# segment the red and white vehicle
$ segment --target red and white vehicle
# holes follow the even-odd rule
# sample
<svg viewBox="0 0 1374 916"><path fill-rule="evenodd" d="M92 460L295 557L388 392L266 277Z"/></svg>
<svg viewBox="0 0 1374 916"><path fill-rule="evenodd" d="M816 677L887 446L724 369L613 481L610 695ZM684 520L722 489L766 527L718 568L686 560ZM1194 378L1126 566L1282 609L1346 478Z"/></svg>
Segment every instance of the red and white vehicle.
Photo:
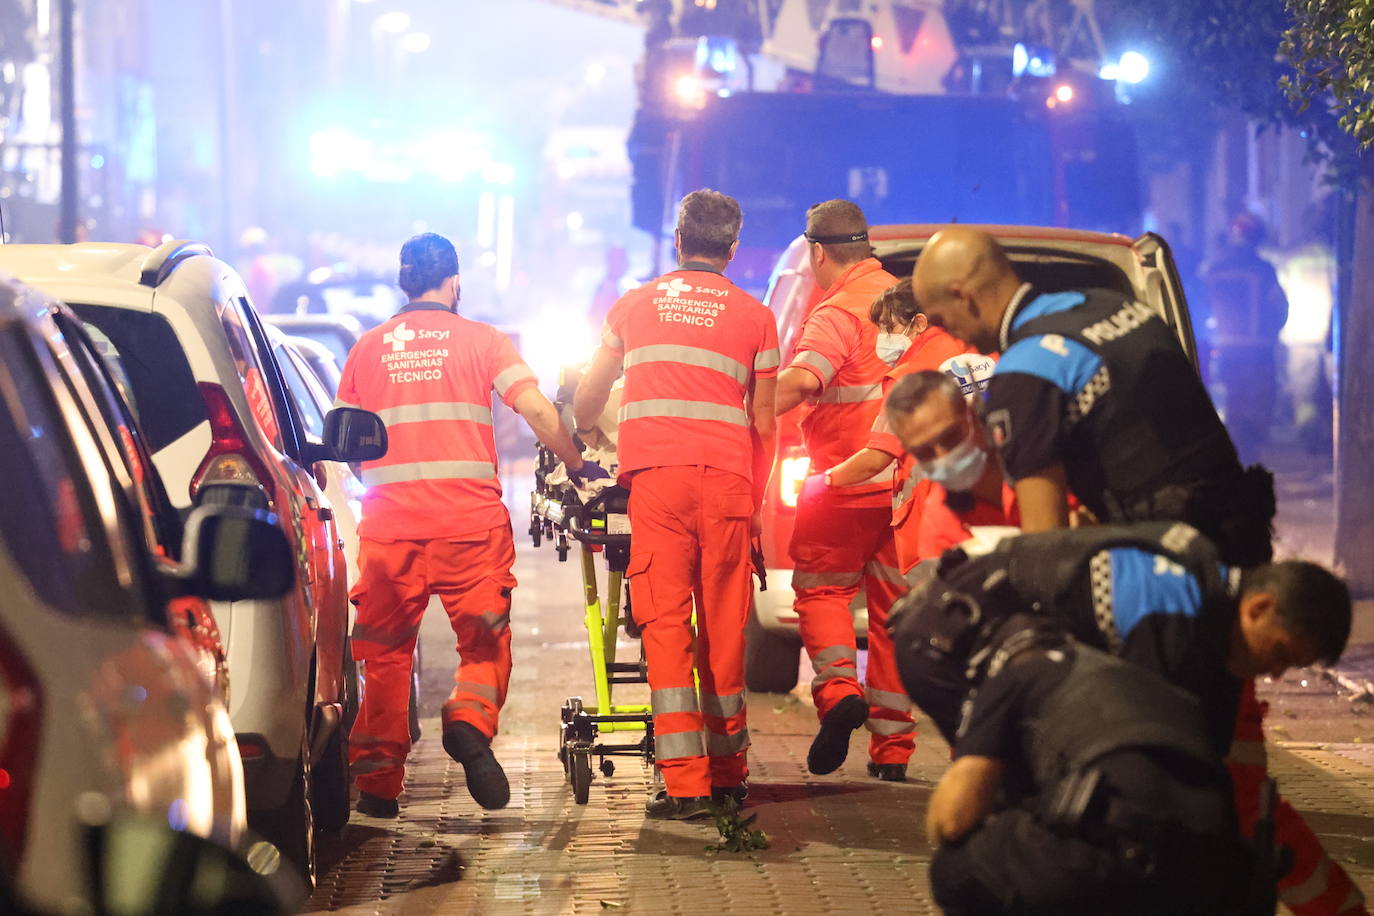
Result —
<svg viewBox="0 0 1374 916"><path fill-rule="evenodd" d="M1156 309L1178 334L1191 360L1196 364L1196 350L1186 300L1168 245L1160 236L1150 232L1134 240L1122 235L1054 228L988 225L975 227L989 231L1006 248L1022 278L1045 290L1103 287L1119 290ZM763 547L767 568L768 591L756 592L746 651L746 683L751 690L784 692L797 684L799 640L790 584L792 567L788 554L799 488L811 469L803 446L799 424L806 405L780 419L778 453L764 507ZM783 367L789 363L803 320L823 297L810 271L805 241L799 237L790 244L776 263L764 301L777 316ZM874 225L869 234L875 257L897 278L909 276L922 247L942 225ZM856 627L861 637L867 632L862 590L855 602Z"/></svg>
<svg viewBox="0 0 1374 916"><path fill-rule="evenodd" d="M160 482L145 455L138 426L118 418L124 407L71 312L33 290L0 280L0 463L8 487L0 522L0 717L0 868L25 904L44 912L93 911L88 831L97 822L138 815L234 849L245 827L244 781L234 734L223 699L216 631L196 613L207 599L268 598L289 589L295 572L287 541L271 515L242 508L197 509L183 524L159 505Z"/></svg>

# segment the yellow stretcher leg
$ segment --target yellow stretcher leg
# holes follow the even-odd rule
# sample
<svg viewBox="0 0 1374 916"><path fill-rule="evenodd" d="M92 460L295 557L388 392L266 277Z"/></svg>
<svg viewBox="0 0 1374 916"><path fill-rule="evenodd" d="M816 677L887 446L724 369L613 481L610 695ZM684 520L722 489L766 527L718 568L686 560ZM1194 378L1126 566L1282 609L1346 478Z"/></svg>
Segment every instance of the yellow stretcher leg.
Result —
<svg viewBox="0 0 1374 916"><path fill-rule="evenodd" d="M620 715L650 713L651 707L647 704L626 704L616 705L612 703L612 686L609 679L609 666L615 662L622 599L623 573L612 571L608 577L608 601L605 607L600 602L594 552L582 544L581 555L584 586L585 624L587 632L596 693L596 707L586 709L591 715ZM597 724L600 731L644 731L643 722L608 722Z"/></svg>

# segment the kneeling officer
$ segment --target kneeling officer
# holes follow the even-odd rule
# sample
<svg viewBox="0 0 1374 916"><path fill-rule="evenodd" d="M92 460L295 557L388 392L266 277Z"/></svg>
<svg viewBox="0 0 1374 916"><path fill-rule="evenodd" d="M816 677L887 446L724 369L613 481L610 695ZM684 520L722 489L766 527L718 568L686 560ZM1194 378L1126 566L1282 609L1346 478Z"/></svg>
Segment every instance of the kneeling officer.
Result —
<svg viewBox="0 0 1374 916"><path fill-rule="evenodd" d="M928 809L927 834L936 851L929 874L934 896L946 913L1245 913L1255 911L1247 899L1251 858L1239 839L1225 768L1208 741L1199 704L1193 697L1147 671L1067 639L1042 622L1012 641L1025 647L991 671L978 693L954 749L955 761L938 784ZM1271 883L1267 911L1274 912Z"/></svg>

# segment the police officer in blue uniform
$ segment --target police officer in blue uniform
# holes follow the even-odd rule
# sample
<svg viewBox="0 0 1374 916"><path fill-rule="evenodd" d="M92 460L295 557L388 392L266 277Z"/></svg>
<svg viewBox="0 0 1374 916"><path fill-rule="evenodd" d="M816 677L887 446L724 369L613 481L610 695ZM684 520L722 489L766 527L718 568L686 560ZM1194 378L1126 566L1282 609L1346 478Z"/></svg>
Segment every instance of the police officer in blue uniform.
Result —
<svg viewBox="0 0 1374 916"><path fill-rule="evenodd" d="M1272 558L1271 525L1275 507L1271 474L1257 466L1243 471L1232 442L1176 336L1150 307L1108 289L1043 293L1022 282L999 243L981 231L954 226L937 233L922 252L912 277L916 296L927 318L986 353L1003 353L987 389L986 420L1009 480L1014 483L1024 531L1038 531L1067 526L1069 492L1102 523L1165 519L1187 521L1211 538L1228 564L1256 565Z"/></svg>
<svg viewBox="0 0 1374 916"><path fill-rule="evenodd" d="M970 560L961 550L947 552L934 579L915 589L893 609L893 634L903 686L952 744L978 667L1009 651L1011 635L1025 630L1025 616L1050 620L1079 641L1139 665L1199 698L1212 747L1224 755L1232 740L1243 680L1341 656L1351 627L1351 602L1346 586L1326 569L1308 562L1286 561L1242 569L1220 563L1215 547L1192 527L1178 522L1149 522L1126 526L1093 526L1006 537L988 554Z"/></svg>

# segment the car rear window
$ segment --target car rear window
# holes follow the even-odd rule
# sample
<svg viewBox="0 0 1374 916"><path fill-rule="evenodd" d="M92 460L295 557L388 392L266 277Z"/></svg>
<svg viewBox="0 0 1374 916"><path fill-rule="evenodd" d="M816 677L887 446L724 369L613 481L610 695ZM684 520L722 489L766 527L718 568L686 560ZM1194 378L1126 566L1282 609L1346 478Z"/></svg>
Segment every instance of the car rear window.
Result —
<svg viewBox="0 0 1374 916"><path fill-rule="evenodd" d="M0 511L0 542L42 601L60 612L77 616L119 617L131 614L127 592L120 585L91 490L42 369L23 342L13 332L0 334L0 474L7 483L4 511ZM13 586L2 585L7 593Z"/></svg>
<svg viewBox="0 0 1374 916"><path fill-rule="evenodd" d="M1109 262L1098 258L1048 250L1024 251L1009 248L1008 252L1020 278L1042 292L1051 292L1097 288L1113 290L1127 296L1135 296L1131 282L1120 268ZM884 268L899 278L911 276L917 256L917 252L906 251L882 256Z"/></svg>
<svg viewBox="0 0 1374 916"><path fill-rule="evenodd" d="M120 384L145 433L150 451L159 452L207 419L204 403L197 389L194 375L173 329L164 317L156 314L114 307L74 304L74 308L111 373Z"/></svg>

